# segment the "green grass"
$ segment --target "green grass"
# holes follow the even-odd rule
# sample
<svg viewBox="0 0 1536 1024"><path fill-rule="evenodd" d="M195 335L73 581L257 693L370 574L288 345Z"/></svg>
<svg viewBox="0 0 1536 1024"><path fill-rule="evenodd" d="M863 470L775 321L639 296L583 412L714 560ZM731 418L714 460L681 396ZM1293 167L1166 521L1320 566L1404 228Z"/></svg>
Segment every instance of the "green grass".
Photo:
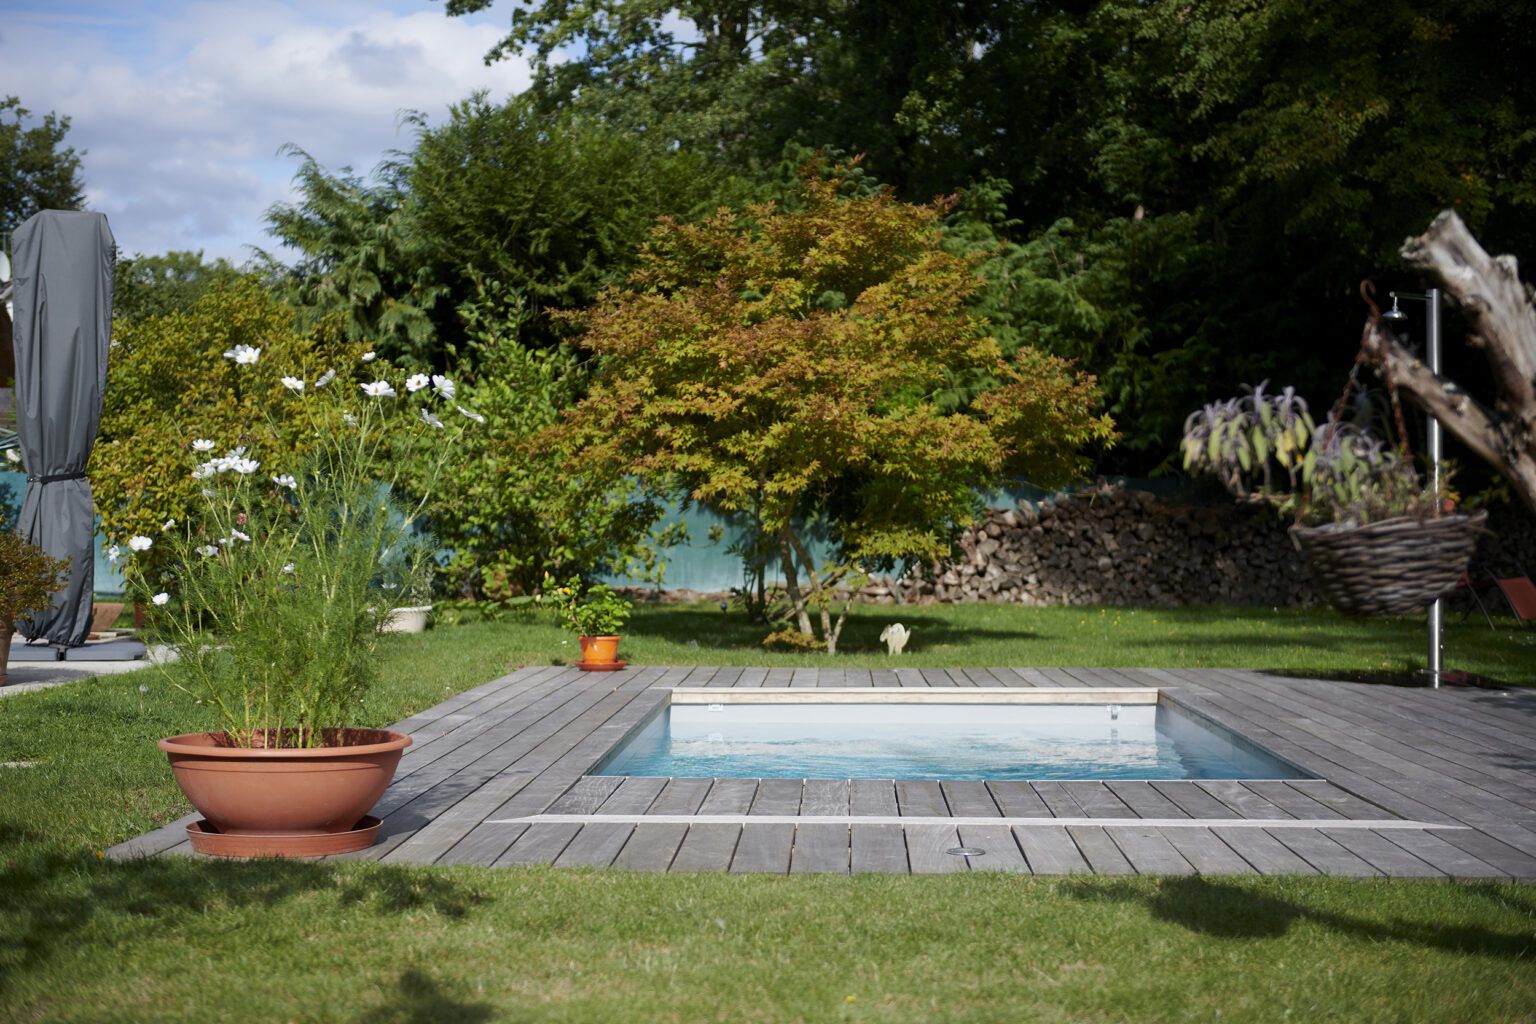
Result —
<svg viewBox="0 0 1536 1024"><path fill-rule="evenodd" d="M664 605L638 605L623 640L621 655L635 664L678 664L855 667L1055 666L1064 667L1243 667L1319 676L1409 675L1424 667L1427 635L1423 616L1354 621L1327 610L1200 608L1196 609L1026 608L993 604L856 607L845 627L839 655L773 653L760 645L767 628L746 622L740 613L724 613L714 604ZM1445 667L1520 685L1536 685L1536 632L1505 624L1495 633L1479 617L1462 623L1453 615L1445 627ZM518 656L533 664L580 657L575 640L546 617L509 617L501 624ZM915 632L904 655L892 660L877 637L888 623L900 621Z"/></svg>
<svg viewBox="0 0 1536 1024"><path fill-rule="evenodd" d="M0 699L0 762L31 762L30 768L0 768L0 1021L296 1020L307 1021L971 1021L1270 1020L1529 1020L1536 1001L1536 889L1519 885L1295 879L1036 879L980 875L940 878L754 878L519 870L401 868L381 865L100 860L98 851L186 812L155 739L212 724L208 711L149 671ZM708 606L641 609L625 645L631 659L655 663L886 665L873 636L896 615L918 630L909 664L1238 665L1340 673L1397 665L1419 649L1420 622L1351 624L1325 614L937 608L864 610L850 626L851 658L760 654L758 633ZM360 724L387 724L518 666L562 656L561 633L543 621L472 624L385 643L382 682L360 710ZM1450 629L1451 663L1521 682L1534 682L1526 636L1469 626Z"/></svg>

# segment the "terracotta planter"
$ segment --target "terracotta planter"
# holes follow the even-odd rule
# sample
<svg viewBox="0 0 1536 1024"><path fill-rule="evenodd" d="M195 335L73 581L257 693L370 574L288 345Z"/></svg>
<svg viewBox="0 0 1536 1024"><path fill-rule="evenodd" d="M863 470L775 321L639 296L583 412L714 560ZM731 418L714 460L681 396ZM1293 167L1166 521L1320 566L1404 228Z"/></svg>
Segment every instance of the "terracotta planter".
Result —
<svg viewBox="0 0 1536 1024"><path fill-rule="evenodd" d="M220 834L302 838L353 831L384 793L411 738L404 734L382 730L350 729L327 737L342 739L346 745L299 749L232 748L223 732L179 735L160 740L159 747L167 752L177 784L210 825ZM263 854L289 855L267 845Z"/></svg>
<svg viewBox="0 0 1536 1024"><path fill-rule="evenodd" d="M124 603L118 602L102 602L93 604L90 632L99 633L112 630L125 607Z"/></svg>
<svg viewBox="0 0 1536 1024"><path fill-rule="evenodd" d="M578 637L582 653L582 661L587 664L605 665L617 663L618 657L618 646L622 636L613 635L593 637L585 636Z"/></svg>

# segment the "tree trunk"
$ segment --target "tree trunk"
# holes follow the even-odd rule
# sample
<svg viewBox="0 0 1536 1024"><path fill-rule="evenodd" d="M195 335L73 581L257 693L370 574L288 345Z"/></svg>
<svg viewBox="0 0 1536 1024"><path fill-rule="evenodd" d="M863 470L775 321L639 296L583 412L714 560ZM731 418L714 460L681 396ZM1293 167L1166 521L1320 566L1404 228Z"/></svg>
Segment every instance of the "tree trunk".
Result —
<svg viewBox="0 0 1536 1024"><path fill-rule="evenodd" d="M1362 350L1388 380L1482 458L1501 471L1531 510L1536 512L1536 313L1530 289L1521 283L1513 256L1489 257L1453 210L1440 213L1423 235L1406 241L1400 252L1408 264L1428 272L1439 280L1448 296L1467 311L1474 330L1467 343L1486 352L1494 380L1495 395L1491 406L1479 402L1452 382L1433 373L1385 329L1376 315L1364 325Z"/></svg>
<svg viewBox="0 0 1536 1024"><path fill-rule="evenodd" d="M786 592L796 618L798 629L803 635L815 637L804 598L798 584L798 576L792 551L793 534L785 527L780 536L781 564L785 579Z"/></svg>

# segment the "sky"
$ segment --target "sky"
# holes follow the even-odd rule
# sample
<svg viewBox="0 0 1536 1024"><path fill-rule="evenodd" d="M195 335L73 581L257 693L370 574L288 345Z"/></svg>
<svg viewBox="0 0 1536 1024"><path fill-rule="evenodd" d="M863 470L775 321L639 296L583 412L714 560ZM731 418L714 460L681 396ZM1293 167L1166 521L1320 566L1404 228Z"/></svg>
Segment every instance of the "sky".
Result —
<svg viewBox="0 0 1536 1024"><path fill-rule="evenodd" d="M35 116L51 111L71 118L65 143L81 153L88 208L106 213L121 253L130 254L194 250L242 264L256 245L283 256L265 232L263 214L272 203L292 198L297 159L277 153L286 144L298 145L333 172L346 165L366 175L393 149L410 149L414 130L398 124L401 110L420 110L436 125L446 119L448 105L482 88L498 101L527 87L530 69L521 58L485 66L483 56L508 30L511 5L505 0L471 17L449 18L430 0L0 0L0 95L16 95Z"/></svg>

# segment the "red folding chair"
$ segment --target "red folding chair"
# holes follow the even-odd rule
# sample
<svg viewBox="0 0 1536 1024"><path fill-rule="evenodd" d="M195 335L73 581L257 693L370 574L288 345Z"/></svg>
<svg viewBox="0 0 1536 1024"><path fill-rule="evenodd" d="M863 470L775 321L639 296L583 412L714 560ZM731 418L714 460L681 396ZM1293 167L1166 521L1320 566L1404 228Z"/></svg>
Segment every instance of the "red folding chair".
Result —
<svg viewBox="0 0 1536 1024"><path fill-rule="evenodd" d="M1493 577L1493 583L1501 593L1516 619L1523 624L1536 620L1536 585L1528 576L1520 575L1505 578Z"/></svg>

